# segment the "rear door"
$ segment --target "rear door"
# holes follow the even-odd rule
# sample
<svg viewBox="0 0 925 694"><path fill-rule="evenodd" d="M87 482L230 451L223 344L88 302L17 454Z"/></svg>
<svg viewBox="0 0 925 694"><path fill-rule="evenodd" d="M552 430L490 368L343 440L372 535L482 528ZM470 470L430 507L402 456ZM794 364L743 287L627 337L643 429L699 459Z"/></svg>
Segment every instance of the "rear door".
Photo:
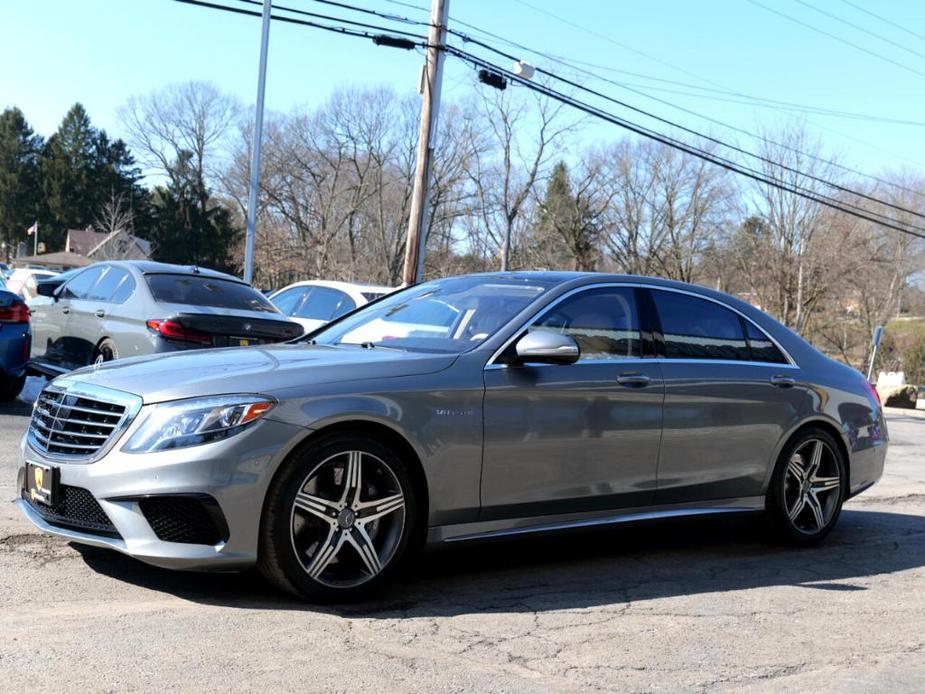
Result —
<svg viewBox="0 0 925 694"><path fill-rule="evenodd" d="M515 365L489 364L485 369L484 452L481 493L483 519L594 511L651 504L654 494L664 391L660 367L655 359L645 358L651 343L643 338L635 288L608 286L580 290L550 307L525 330L548 330L572 335L582 349L579 361L570 365Z"/></svg>
<svg viewBox="0 0 925 694"><path fill-rule="evenodd" d="M669 503L760 496L777 442L812 405L813 392L801 381L800 371L763 331L746 318L720 302L686 292L652 288L651 294L663 338L656 343L662 354L662 372L665 384L664 423L658 469L657 503Z"/></svg>

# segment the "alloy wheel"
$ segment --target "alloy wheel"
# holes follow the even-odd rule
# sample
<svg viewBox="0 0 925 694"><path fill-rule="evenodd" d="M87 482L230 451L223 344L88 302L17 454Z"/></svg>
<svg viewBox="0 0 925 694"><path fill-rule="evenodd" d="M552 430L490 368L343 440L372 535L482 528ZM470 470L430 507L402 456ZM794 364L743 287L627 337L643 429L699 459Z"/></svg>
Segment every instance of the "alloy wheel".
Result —
<svg viewBox="0 0 925 694"><path fill-rule="evenodd" d="M332 588L351 588L368 582L380 573L393 557L400 543L405 525L405 498L398 477L382 459L368 452L357 450L350 450L333 455L318 464L307 476L299 487L292 504L290 534L293 549L303 570L315 581Z"/></svg>
<svg viewBox="0 0 925 694"><path fill-rule="evenodd" d="M840 467L835 454L827 443L820 439L812 438L802 443L793 453L787 465L784 489L785 502L787 515L794 528L803 533L812 535L821 532L832 520L838 511L842 481Z"/></svg>

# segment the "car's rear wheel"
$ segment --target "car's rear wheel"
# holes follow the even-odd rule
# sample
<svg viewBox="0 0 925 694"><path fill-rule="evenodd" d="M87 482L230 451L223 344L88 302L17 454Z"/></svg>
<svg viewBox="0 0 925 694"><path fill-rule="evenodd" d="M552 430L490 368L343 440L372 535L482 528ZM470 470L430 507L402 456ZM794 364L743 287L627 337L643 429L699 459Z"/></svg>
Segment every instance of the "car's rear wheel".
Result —
<svg viewBox="0 0 925 694"><path fill-rule="evenodd" d="M813 428L805 431L788 443L777 463L768 493L766 507L774 528L782 538L794 544L807 545L821 541L834 527L840 514L847 491L846 462L835 439L825 429Z"/></svg>
<svg viewBox="0 0 925 694"><path fill-rule="evenodd" d="M288 461L274 480L268 492L262 521L258 567L269 580L284 590L309 598L330 601L354 599L372 591L392 574L408 550L416 515L416 502L411 479L404 464L390 448L367 436L350 434L335 434L301 450Z"/></svg>
<svg viewBox="0 0 925 694"><path fill-rule="evenodd" d="M118 353L115 345L110 339L104 339L97 347L94 354L93 363L97 364L112 361L118 358Z"/></svg>

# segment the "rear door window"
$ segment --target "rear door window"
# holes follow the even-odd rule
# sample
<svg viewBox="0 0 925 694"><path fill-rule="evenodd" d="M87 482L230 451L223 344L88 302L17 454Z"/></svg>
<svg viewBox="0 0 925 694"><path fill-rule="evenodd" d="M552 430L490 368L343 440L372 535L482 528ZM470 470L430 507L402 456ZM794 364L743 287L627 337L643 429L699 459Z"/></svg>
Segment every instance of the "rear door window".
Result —
<svg viewBox="0 0 925 694"><path fill-rule="evenodd" d="M789 363L785 356L763 331L749 321L745 321L746 325L746 333L753 362L754 361L782 364Z"/></svg>
<svg viewBox="0 0 925 694"><path fill-rule="evenodd" d="M714 302L680 293L652 289L652 295L661 325L667 358L682 359L705 359L750 361L751 357L744 333L743 322L738 314Z"/></svg>
<svg viewBox="0 0 925 694"><path fill-rule="evenodd" d="M277 309L259 291L248 285L220 278L192 275L166 274L152 274L144 277L155 300L160 303L184 304L194 306L204 306L218 308L278 313Z"/></svg>

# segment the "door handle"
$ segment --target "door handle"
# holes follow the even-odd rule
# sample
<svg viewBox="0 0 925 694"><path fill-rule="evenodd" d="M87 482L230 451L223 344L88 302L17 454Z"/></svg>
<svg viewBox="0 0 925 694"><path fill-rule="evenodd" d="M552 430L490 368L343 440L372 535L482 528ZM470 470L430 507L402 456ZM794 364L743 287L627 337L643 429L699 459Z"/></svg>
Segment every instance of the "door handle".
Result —
<svg viewBox="0 0 925 694"><path fill-rule="evenodd" d="M61 312L64 314L69 314L70 310L69 307L65 306L63 308L62 306Z"/></svg>
<svg viewBox="0 0 925 694"><path fill-rule="evenodd" d="M105 310L103 309L97 309L95 312L96 317L97 317L101 318L105 316Z"/></svg>
<svg viewBox="0 0 925 694"><path fill-rule="evenodd" d="M778 374L771 377L770 379L770 383L776 386L784 388L792 387L797 381L793 378Z"/></svg>
<svg viewBox="0 0 925 694"><path fill-rule="evenodd" d="M650 383L650 377L644 374L636 373L626 373L618 375L617 382L621 385L635 387L643 387Z"/></svg>

